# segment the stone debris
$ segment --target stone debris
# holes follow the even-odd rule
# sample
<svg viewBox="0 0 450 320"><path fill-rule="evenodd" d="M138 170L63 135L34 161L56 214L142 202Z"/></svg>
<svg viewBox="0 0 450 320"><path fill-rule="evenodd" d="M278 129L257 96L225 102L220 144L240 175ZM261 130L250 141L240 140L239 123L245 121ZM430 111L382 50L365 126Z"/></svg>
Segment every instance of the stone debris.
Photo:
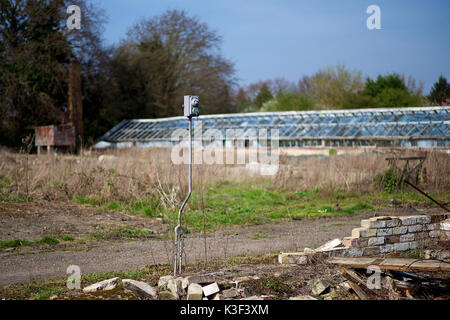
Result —
<svg viewBox="0 0 450 320"><path fill-rule="evenodd" d="M181 286L181 281L179 284L177 280L178 279L169 279L167 284L167 288L173 295L178 300L182 294L182 288L177 285L180 284Z"/></svg>
<svg viewBox="0 0 450 320"><path fill-rule="evenodd" d="M173 293L169 291L165 290L158 293L158 300L177 300L177 297L173 295Z"/></svg>
<svg viewBox="0 0 450 320"><path fill-rule="evenodd" d="M99 291L106 291L116 289L121 283L121 279L117 277L110 279L106 280L96 283L84 288L83 291L85 293L89 293Z"/></svg>
<svg viewBox="0 0 450 320"><path fill-rule="evenodd" d="M225 299L230 299L235 298L240 296L240 292L235 288L232 288L222 291L222 294Z"/></svg>
<svg viewBox="0 0 450 320"><path fill-rule="evenodd" d="M326 251L337 247L342 246L342 241L339 239L335 239L326 243L315 250L314 251L318 252L322 251Z"/></svg>
<svg viewBox="0 0 450 320"><path fill-rule="evenodd" d="M196 283L191 283L188 288L187 293L187 300L202 300L203 298L203 291L202 286Z"/></svg>
<svg viewBox="0 0 450 320"><path fill-rule="evenodd" d="M324 293L330 288L330 284L328 281L324 280L315 280L311 285L311 290L314 295L318 296Z"/></svg>
<svg viewBox="0 0 450 320"><path fill-rule="evenodd" d="M137 294L142 298L156 298L157 296L155 289L148 284L144 282L132 280L133 279L124 279L122 280L123 288L124 288L129 290Z"/></svg>
<svg viewBox="0 0 450 320"><path fill-rule="evenodd" d="M205 274L203 275L195 275L189 276L183 279L182 283L182 287L185 289L189 287L189 285L193 283L198 284L208 284L216 282L216 277L212 274Z"/></svg>
<svg viewBox="0 0 450 320"><path fill-rule="evenodd" d="M204 296L208 297L220 292L220 289L217 283L215 283L202 287L203 292Z"/></svg>
<svg viewBox="0 0 450 320"><path fill-rule="evenodd" d="M170 276L164 276L160 277L160 278L158 282L158 288L163 289L167 289L168 281L174 279L174 277L169 275Z"/></svg>

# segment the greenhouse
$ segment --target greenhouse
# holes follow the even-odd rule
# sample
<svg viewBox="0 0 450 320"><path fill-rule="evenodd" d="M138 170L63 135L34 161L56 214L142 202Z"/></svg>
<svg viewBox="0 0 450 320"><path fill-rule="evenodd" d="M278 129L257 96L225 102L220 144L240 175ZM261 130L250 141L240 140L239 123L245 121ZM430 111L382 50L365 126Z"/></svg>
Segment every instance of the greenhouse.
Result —
<svg viewBox="0 0 450 320"><path fill-rule="evenodd" d="M269 138L274 129L278 129L279 137L279 146L287 148L300 147L363 147L367 146L378 147L450 147L450 107L422 107L416 108L365 109L289 112L246 113L214 115L204 115L193 121L195 130L201 127L202 135L194 134L198 144L199 136L203 145L211 143L211 137L207 133L211 128L223 135L223 141L218 141L225 146L242 144L248 147L250 133L262 129L267 130ZM124 120L100 138L95 148L136 146L145 147L167 147L179 143L172 138L175 131L188 135L188 120L184 117L138 120Z"/></svg>

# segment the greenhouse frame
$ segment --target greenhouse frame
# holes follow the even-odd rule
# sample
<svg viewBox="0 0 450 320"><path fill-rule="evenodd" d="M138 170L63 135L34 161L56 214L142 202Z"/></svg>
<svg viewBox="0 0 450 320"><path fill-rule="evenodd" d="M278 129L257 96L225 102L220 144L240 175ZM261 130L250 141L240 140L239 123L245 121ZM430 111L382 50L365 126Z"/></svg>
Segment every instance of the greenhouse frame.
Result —
<svg viewBox="0 0 450 320"><path fill-rule="evenodd" d="M202 134L214 128L223 134L223 146L229 146L230 140L234 146L240 143L248 147L248 137L251 130L267 129L269 136L273 129L278 129L279 135L279 147L285 148L318 147L400 147L408 148L415 147L431 148L436 147L450 148L450 106L439 107L396 108L382 109L363 109L290 112L271 112L206 115L194 120L194 131L201 124ZM176 129L181 129L188 136L188 120L184 117L173 117L173 118L138 120L124 120L101 137L95 147L100 148L116 148L133 146L146 147L170 147L179 142L173 140L172 136ZM202 146L211 143L211 138L207 135L202 135Z"/></svg>

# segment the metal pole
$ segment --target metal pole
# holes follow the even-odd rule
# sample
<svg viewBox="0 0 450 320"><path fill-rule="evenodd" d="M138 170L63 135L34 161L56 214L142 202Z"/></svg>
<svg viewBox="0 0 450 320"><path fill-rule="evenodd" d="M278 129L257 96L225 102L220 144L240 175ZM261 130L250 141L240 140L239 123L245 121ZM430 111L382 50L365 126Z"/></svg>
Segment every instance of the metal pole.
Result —
<svg viewBox="0 0 450 320"><path fill-rule="evenodd" d="M181 274L182 266L182 261L183 239L183 231L181 223L182 214L185 207L192 193L192 177L193 147L192 124L192 117L189 117L189 135L190 139L189 148L189 190L188 194L181 207L178 214L178 224L175 228L175 239L174 262L174 276L178 275L177 274L177 265L178 267L178 273Z"/></svg>

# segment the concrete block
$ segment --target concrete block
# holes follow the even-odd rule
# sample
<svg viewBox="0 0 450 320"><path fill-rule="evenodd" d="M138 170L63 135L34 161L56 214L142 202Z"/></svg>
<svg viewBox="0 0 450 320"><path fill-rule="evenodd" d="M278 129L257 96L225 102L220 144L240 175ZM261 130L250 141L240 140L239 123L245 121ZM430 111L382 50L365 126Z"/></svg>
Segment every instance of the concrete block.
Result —
<svg viewBox="0 0 450 320"><path fill-rule="evenodd" d="M406 243L398 243L394 244L394 251L396 252L400 252L407 251L409 249L410 243L408 242L404 242Z"/></svg>
<svg viewBox="0 0 450 320"><path fill-rule="evenodd" d="M362 227L358 228L356 228L352 230L352 237L355 238L364 238L376 236L376 229L370 229Z"/></svg>
<svg viewBox="0 0 450 320"><path fill-rule="evenodd" d="M305 265L309 262L308 255L304 253L280 253L278 257L279 263L282 264L294 264Z"/></svg>
<svg viewBox="0 0 450 320"><path fill-rule="evenodd" d="M369 256L376 255L380 254L380 246L374 246L370 247L367 247L363 249L364 256Z"/></svg>
<svg viewBox="0 0 450 320"><path fill-rule="evenodd" d="M311 290L314 295L320 295L324 293L330 288L330 284L328 281L324 280L315 280L311 285Z"/></svg>
<svg viewBox="0 0 450 320"><path fill-rule="evenodd" d="M446 221L442 221L440 224L440 230L446 231L450 231L450 220L444 220Z"/></svg>
<svg viewBox="0 0 450 320"><path fill-rule="evenodd" d="M216 281L216 277L214 275L210 274L203 274L199 275L195 275L189 276L183 279L182 285L184 289L188 288L189 285L193 283L202 284L208 284L212 283Z"/></svg>
<svg viewBox="0 0 450 320"><path fill-rule="evenodd" d="M203 291L202 286L196 283L191 283L188 288L187 296L187 300L202 300L203 298Z"/></svg>
<svg viewBox="0 0 450 320"><path fill-rule="evenodd" d="M345 237L347 238L343 238L342 243L343 243L345 247L366 247L368 244L368 238L361 238Z"/></svg>
<svg viewBox="0 0 450 320"><path fill-rule="evenodd" d="M399 227L394 227L393 230L393 235L399 235L404 234L408 232L408 227L406 226L401 226Z"/></svg>
<svg viewBox="0 0 450 320"><path fill-rule="evenodd" d="M372 237L374 238L369 238L368 243L369 246L382 245L385 243L385 238L383 237Z"/></svg>
<svg viewBox="0 0 450 320"><path fill-rule="evenodd" d="M364 255L364 249L362 248L350 248L346 250L345 255L345 256L354 257L359 257Z"/></svg>
<svg viewBox="0 0 450 320"><path fill-rule="evenodd" d="M329 241L315 250L316 252L321 251L325 251L338 247L342 245L342 241L339 239L336 239Z"/></svg>
<svg viewBox="0 0 450 320"><path fill-rule="evenodd" d="M415 237L413 233L407 233L409 234L405 234L400 236L400 241L398 242L410 242L415 240Z"/></svg>
<svg viewBox="0 0 450 320"><path fill-rule="evenodd" d="M391 217L391 220L387 220L386 222L386 226L387 228L391 228L401 226L401 222L400 219L399 219L395 217Z"/></svg>
<svg viewBox="0 0 450 320"><path fill-rule="evenodd" d="M212 283L212 284L202 287L203 292L204 296L208 297L213 295L219 292L221 292L220 291L219 287L217 283Z"/></svg>
<svg viewBox="0 0 450 320"><path fill-rule="evenodd" d="M386 224L386 221L379 221L373 220L373 218L365 220L361 220L361 226L364 228L385 228Z"/></svg>
<svg viewBox="0 0 450 320"><path fill-rule="evenodd" d="M424 226L423 230L425 231L429 231L436 230L440 229L440 225L439 223L435 223L433 224L428 224L424 225Z"/></svg>
<svg viewBox="0 0 450 320"><path fill-rule="evenodd" d="M408 226L408 233L421 232L423 229L423 225L417 224L418 225L414 225Z"/></svg>
<svg viewBox="0 0 450 320"><path fill-rule="evenodd" d="M388 244L386 245L378 247L380 248L380 253L383 254L390 253L394 251L394 244Z"/></svg>
<svg viewBox="0 0 450 320"><path fill-rule="evenodd" d="M419 242L415 241L411 242L409 244L409 249L417 249L419 246Z"/></svg>
<svg viewBox="0 0 450 320"><path fill-rule="evenodd" d="M393 229L391 228L379 228L381 229L377 229L377 236L389 236L393 234Z"/></svg>
<svg viewBox="0 0 450 320"><path fill-rule="evenodd" d="M416 216L417 223L420 224L427 224L431 222L431 218L430 217L425 215L420 215L422 216Z"/></svg>
<svg viewBox="0 0 450 320"><path fill-rule="evenodd" d="M435 231L430 231L429 233L429 237L432 238L436 238L440 237L441 232L438 230L433 230Z"/></svg>
<svg viewBox="0 0 450 320"><path fill-rule="evenodd" d="M399 218L403 226L407 226L416 224L417 222L416 217L414 216L403 216Z"/></svg>

